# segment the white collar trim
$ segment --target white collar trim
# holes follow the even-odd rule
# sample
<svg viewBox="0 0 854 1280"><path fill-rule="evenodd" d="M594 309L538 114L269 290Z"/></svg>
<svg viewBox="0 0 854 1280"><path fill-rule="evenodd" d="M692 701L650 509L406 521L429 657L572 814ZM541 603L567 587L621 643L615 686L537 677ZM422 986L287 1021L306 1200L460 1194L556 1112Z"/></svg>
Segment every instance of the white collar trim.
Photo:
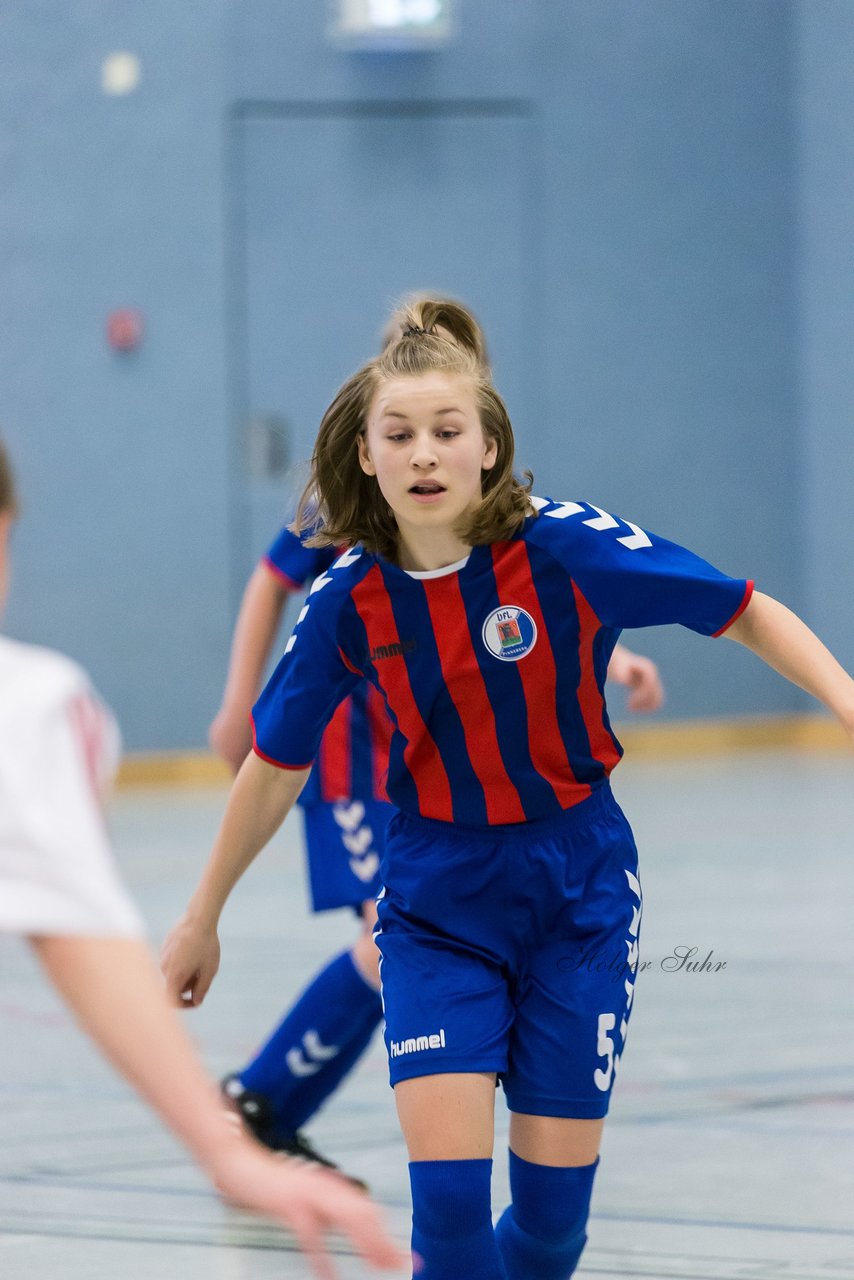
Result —
<svg viewBox="0 0 854 1280"><path fill-rule="evenodd" d="M427 571L417 571L403 570L407 575L415 579L421 580L438 578L458 572L466 565L470 557L470 552L467 556L455 563L450 565Z"/></svg>

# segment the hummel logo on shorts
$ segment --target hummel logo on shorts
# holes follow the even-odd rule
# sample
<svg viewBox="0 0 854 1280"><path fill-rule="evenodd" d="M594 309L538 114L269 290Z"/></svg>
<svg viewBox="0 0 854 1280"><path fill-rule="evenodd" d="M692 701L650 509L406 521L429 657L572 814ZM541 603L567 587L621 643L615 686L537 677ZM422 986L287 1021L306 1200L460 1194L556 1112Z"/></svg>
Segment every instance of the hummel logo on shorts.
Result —
<svg viewBox="0 0 854 1280"><path fill-rule="evenodd" d="M425 1035L414 1038L409 1038L398 1042L390 1040L390 1054L392 1058L415 1052L431 1049L445 1048L445 1032L443 1027L437 1034Z"/></svg>

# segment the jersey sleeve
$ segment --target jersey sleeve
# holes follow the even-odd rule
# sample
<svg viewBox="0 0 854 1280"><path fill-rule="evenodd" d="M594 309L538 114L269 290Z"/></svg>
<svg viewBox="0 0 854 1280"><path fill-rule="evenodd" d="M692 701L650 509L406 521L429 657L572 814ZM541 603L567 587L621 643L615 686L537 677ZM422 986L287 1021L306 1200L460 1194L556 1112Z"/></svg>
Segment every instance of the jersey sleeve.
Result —
<svg viewBox="0 0 854 1280"><path fill-rule="evenodd" d="M329 576L323 575L315 581L282 657L252 711L254 751L262 758L283 768L300 769L310 766L316 757L323 732L338 705L362 678L360 672L348 662L339 644L338 635L342 606L340 594L330 589Z"/></svg>
<svg viewBox="0 0 854 1280"><path fill-rule="evenodd" d="M13 752L6 747L0 756L0 929L26 935L140 936L144 926L119 877L105 826L103 803L118 758L118 731L111 713L86 683L45 705L35 706L20 726Z"/></svg>
<svg viewBox="0 0 854 1280"><path fill-rule="evenodd" d="M280 580L288 591L300 591L326 569L335 559L338 553L334 547L306 547L304 539L285 526L279 533L263 558L263 562Z"/></svg>
<svg viewBox="0 0 854 1280"><path fill-rule="evenodd" d="M561 524L567 535L559 540L563 557L573 579L603 625L620 629L678 623L704 636L721 636L748 605L754 585L752 580L730 577L691 551L589 504L555 504L540 515L539 521Z"/></svg>

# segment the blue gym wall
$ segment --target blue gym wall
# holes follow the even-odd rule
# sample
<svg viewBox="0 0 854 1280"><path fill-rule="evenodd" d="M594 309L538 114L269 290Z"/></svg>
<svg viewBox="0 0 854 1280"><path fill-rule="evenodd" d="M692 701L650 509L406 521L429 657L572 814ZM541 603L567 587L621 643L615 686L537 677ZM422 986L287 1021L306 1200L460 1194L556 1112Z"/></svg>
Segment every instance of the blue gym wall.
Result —
<svg viewBox="0 0 854 1280"><path fill-rule="evenodd" d="M0 30L0 254L0 423L17 467L24 511L15 541L15 579L6 625L11 634L63 648L84 662L119 714L127 744L144 748L199 745L223 667L228 619L227 421L222 274L223 248L222 150L224 5L208 0L133 4L78 0L73 5L46 1L5 7ZM140 307L148 319L145 340L137 354L113 354L104 339L107 312L122 306ZM143 63L140 89L127 97L106 97L99 86L102 59L115 49L132 49Z"/></svg>
<svg viewBox="0 0 854 1280"><path fill-rule="evenodd" d="M804 0L797 8L795 110L798 157L798 216L799 238L798 281L799 365L798 443L800 462L798 481L804 515L804 608L812 623L850 671L854 666L854 577L851 550L851 513L854 506L854 108L854 7L849 0Z"/></svg>
<svg viewBox="0 0 854 1280"><path fill-rule="evenodd" d="M241 190L233 120L248 104L513 102L532 124L528 302L537 321L528 355L541 374L518 413L521 462L535 469L538 491L585 497L690 545L731 572L749 574L814 621L853 665L854 603L846 586L847 514L854 492L850 423L854 270L851 259L854 9L844 0L575 0L571 3L459 0L459 34L448 49L430 55L345 54L327 42L325 5L269 0L128 4L90 0L70 6L53 1L7 9L0 32L0 332L0 423L17 463L26 511L16 539L17 583L5 626L12 634L62 647L84 661L119 713L131 748L198 747L217 703L248 540L241 370L247 361L236 260ZM662 661L672 716L783 711L804 705L797 694L735 646L705 642L679 629L626 637ZM117 356L103 338L106 313L125 304L144 310L148 329L139 352ZM105 97L99 83L101 60L113 49L130 49L142 60L142 85L128 97ZM484 270L500 272L484 226ZM320 377L321 362L301 372L310 386Z"/></svg>

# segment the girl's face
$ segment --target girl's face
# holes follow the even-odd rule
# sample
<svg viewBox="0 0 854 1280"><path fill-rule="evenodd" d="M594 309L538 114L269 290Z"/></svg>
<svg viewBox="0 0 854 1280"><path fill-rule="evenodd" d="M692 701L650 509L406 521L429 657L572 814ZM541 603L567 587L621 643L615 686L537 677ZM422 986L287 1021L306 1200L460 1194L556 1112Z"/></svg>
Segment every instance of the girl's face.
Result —
<svg viewBox="0 0 854 1280"><path fill-rule="evenodd" d="M408 529L450 533L460 518L478 506L482 498L482 471L494 468L498 446L484 434L471 380L462 375L434 372L381 382L368 412L366 434L358 441L361 469L376 477L382 494L393 511L404 536Z"/></svg>

